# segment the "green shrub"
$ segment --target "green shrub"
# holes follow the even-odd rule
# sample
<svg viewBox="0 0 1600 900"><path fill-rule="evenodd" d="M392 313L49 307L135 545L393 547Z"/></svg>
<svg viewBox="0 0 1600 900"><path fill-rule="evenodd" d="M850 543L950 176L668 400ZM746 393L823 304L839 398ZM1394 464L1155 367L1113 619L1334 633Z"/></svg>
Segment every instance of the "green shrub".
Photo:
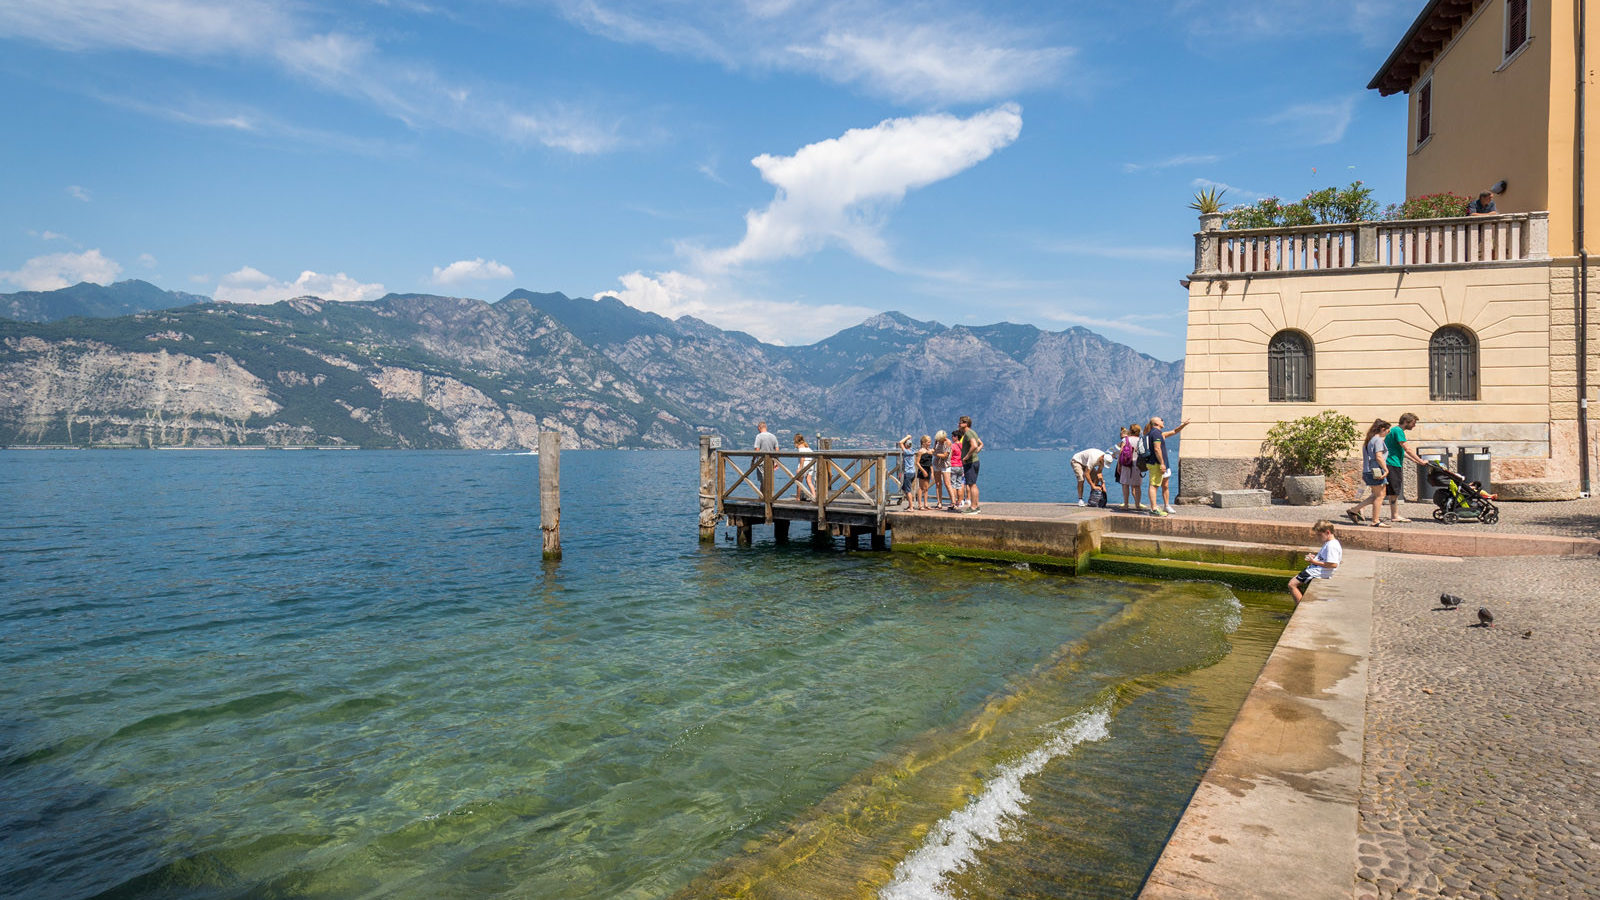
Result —
<svg viewBox="0 0 1600 900"><path fill-rule="evenodd" d="M1356 181L1346 188L1329 187L1309 193L1299 201L1286 204L1276 197L1266 197L1252 204L1236 207L1226 214L1225 224L1231 229L1288 227L1319 224L1340 224L1370 220L1378 214L1377 204L1371 197L1372 189L1364 187L1362 181Z"/></svg>
<svg viewBox="0 0 1600 900"><path fill-rule="evenodd" d="M1383 218L1389 220L1429 219L1467 216L1470 199L1450 192L1443 192L1410 198L1398 205L1392 204L1386 209Z"/></svg>
<svg viewBox="0 0 1600 900"><path fill-rule="evenodd" d="M1275 459L1287 475L1335 475L1337 462L1348 457L1360 434L1357 424L1352 418L1332 410L1290 421L1281 421L1272 426L1262 444L1262 453Z"/></svg>

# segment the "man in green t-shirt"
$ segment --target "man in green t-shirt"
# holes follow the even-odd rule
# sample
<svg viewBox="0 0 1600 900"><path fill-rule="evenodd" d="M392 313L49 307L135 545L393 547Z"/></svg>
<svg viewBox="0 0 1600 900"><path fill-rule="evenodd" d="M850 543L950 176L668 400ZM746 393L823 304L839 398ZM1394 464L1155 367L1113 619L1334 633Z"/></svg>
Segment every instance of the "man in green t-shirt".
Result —
<svg viewBox="0 0 1600 900"><path fill-rule="evenodd" d="M1397 425L1391 427L1384 439L1386 454L1388 494L1390 510L1390 521L1395 522L1405 522L1410 520L1399 516L1399 505L1403 492L1403 463L1408 458L1421 466L1425 464L1408 443L1406 429L1414 428L1419 421L1413 413L1408 412L1401 416Z"/></svg>

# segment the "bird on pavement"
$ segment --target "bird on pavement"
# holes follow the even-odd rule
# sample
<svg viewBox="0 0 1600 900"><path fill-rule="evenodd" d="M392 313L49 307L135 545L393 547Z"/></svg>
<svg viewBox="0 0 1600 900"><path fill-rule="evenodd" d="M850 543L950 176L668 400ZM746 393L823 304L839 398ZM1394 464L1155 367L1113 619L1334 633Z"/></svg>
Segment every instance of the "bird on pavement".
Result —
<svg viewBox="0 0 1600 900"><path fill-rule="evenodd" d="M1463 601L1459 596L1447 593L1440 594L1439 601L1443 607L1453 610L1459 607Z"/></svg>
<svg viewBox="0 0 1600 900"><path fill-rule="evenodd" d="M1493 614L1485 607L1480 607L1477 614L1478 616L1479 624L1485 627L1492 627L1494 620Z"/></svg>

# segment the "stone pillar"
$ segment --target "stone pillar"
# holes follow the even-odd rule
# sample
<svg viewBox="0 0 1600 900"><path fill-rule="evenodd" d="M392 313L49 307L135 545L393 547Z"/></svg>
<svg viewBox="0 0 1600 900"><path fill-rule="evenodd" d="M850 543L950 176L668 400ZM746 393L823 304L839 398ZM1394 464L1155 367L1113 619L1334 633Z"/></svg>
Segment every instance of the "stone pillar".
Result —
<svg viewBox="0 0 1600 900"><path fill-rule="evenodd" d="M1378 253L1377 227L1376 223L1360 223L1357 227L1357 245L1356 266L1363 266L1376 265Z"/></svg>
<svg viewBox="0 0 1600 900"><path fill-rule="evenodd" d="M1223 218L1222 213L1208 213L1199 215L1200 231L1195 234L1195 250L1194 273L1198 275L1215 274L1219 272L1218 259L1219 239L1217 233L1221 230Z"/></svg>

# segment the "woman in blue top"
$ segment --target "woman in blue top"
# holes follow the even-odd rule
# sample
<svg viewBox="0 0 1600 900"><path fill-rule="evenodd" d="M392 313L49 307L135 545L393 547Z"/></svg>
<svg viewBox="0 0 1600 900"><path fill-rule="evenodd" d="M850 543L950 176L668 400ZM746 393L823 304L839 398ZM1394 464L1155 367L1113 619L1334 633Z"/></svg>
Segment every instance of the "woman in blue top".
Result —
<svg viewBox="0 0 1600 900"><path fill-rule="evenodd" d="M1388 422L1378 417L1366 433L1362 459L1362 482L1370 489L1370 495L1346 511L1346 516L1355 524L1363 524L1362 510L1370 504L1372 508L1372 520L1370 524L1376 527L1389 527L1381 519L1381 504L1386 491L1386 484L1389 470L1386 461L1385 437L1391 426Z"/></svg>

